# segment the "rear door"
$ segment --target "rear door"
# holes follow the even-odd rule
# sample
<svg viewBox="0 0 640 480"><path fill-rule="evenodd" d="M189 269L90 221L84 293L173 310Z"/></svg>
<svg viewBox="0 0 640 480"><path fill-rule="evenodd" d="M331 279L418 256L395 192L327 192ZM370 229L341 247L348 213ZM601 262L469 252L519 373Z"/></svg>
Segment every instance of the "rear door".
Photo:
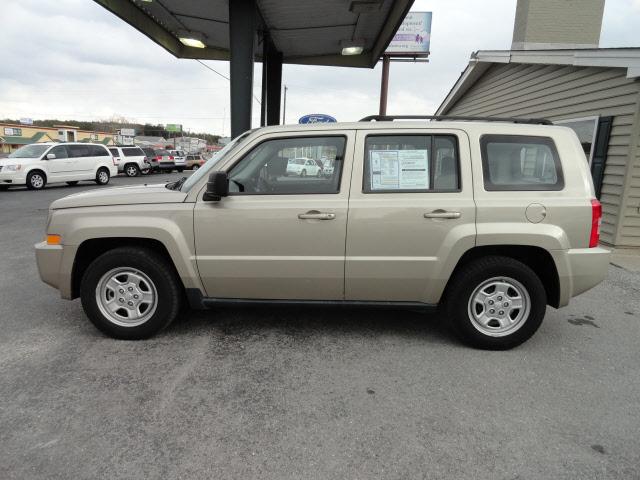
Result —
<svg viewBox="0 0 640 480"><path fill-rule="evenodd" d="M345 299L351 300L437 303L442 285L456 261L475 241L475 213L468 136L461 130L434 129L413 130L384 130L358 131L354 160L347 231L345 275Z"/></svg>

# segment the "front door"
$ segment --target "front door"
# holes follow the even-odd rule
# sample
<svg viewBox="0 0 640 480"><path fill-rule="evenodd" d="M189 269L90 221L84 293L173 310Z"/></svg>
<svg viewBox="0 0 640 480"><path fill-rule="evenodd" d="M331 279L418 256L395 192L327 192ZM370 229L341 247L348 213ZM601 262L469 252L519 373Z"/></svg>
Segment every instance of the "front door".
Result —
<svg viewBox="0 0 640 480"><path fill-rule="evenodd" d="M310 134L296 134L285 137L271 136L257 144L232 166L224 166L229 175L230 195L217 202L198 200L195 209L194 218L197 264L207 295L214 298L318 300L342 300L344 296L344 257L350 174L354 139L354 132L331 135L315 131ZM319 160L323 156L335 160L336 167L332 176L320 177L286 176L288 160L302 156Z"/></svg>
<svg viewBox="0 0 640 480"><path fill-rule="evenodd" d="M69 157L68 146L62 145L57 145L47 152L47 154L55 154L55 159L46 160L50 180L57 180L73 176L73 173L75 160Z"/></svg>
<svg viewBox="0 0 640 480"><path fill-rule="evenodd" d="M434 303L438 301L442 284L453 267L450 263L461 256L464 251L475 246L475 217L468 135L461 131L432 128L416 130L383 130L359 131L355 148L347 236L345 276L345 296L347 300L413 302Z"/></svg>

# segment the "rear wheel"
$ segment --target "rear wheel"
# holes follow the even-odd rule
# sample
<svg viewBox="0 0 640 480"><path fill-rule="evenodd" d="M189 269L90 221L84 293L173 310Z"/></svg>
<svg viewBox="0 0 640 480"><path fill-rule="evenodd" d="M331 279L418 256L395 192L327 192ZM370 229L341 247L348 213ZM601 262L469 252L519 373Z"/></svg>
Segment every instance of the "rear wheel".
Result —
<svg viewBox="0 0 640 480"><path fill-rule="evenodd" d="M306 177L307 174L306 169L303 169L300 174L301 177Z"/></svg>
<svg viewBox="0 0 640 480"><path fill-rule="evenodd" d="M184 171L184 168L180 167L182 168L177 168L177 170L180 174L181 173Z"/></svg>
<svg viewBox="0 0 640 480"><path fill-rule="evenodd" d="M135 177L139 175L140 171L139 167L135 164L128 164L124 166L124 171L127 177Z"/></svg>
<svg viewBox="0 0 640 480"><path fill-rule="evenodd" d="M199 169L199 165L195 164L190 168L194 171L198 170Z"/></svg>
<svg viewBox="0 0 640 480"><path fill-rule="evenodd" d="M26 183L27 188L31 190L38 190L43 189L46 184L46 177L44 173L38 170L30 172L27 176Z"/></svg>
<svg viewBox="0 0 640 480"><path fill-rule="evenodd" d="M108 184L110 179L110 175L109 171L105 168L100 168L96 174L96 178L95 180L96 184L100 185L104 185Z"/></svg>
<svg viewBox="0 0 640 480"><path fill-rule="evenodd" d="M5 191L9 189L9 185L0 185L0 191Z"/></svg>
<svg viewBox="0 0 640 480"><path fill-rule="evenodd" d="M135 247L121 247L106 252L91 263L83 275L81 287L81 298L83 307L90 320L100 331L114 338L134 340L149 338L170 324L179 313L182 301L181 285L172 268L164 258L147 249Z"/></svg>
<svg viewBox="0 0 640 480"><path fill-rule="evenodd" d="M78 184L78 181L66 181L67 185L72 186L74 186Z"/></svg>
<svg viewBox="0 0 640 480"><path fill-rule="evenodd" d="M539 278L527 265L508 257L490 256L470 262L457 272L447 290L445 307L448 319L455 332L463 342L477 348L496 350L502 350L512 348L522 343L531 337L539 327L544 317L547 303L545 290Z"/></svg>

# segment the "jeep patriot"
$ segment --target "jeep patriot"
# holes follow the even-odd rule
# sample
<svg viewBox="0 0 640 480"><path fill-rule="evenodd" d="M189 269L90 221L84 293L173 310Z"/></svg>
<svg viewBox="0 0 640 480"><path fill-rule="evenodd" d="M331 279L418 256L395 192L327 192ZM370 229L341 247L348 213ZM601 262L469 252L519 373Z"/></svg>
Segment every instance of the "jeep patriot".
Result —
<svg viewBox="0 0 640 480"><path fill-rule="evenodd" d="M68 196L51 203L46 230L46 240L35 246L41 280L58 289L63 299L79 298L90 321L105 334L122 339L146 339L172 323L184 304L199 310L222 304L295 304L319 307L330 304L440 309L459 337L474 348L509 349L530 338L541 324L547 305L557 308L567 305L571 298L599 284L606 275L610 252L598 246L601 210L579 140L571 129L534 121L475 121L460 119L431 121L378 121L265 127L241 134L189 178L172 183L93 190ZM287 176L287 165L292 158L322 160L335 166L329 175Z"/></svg>

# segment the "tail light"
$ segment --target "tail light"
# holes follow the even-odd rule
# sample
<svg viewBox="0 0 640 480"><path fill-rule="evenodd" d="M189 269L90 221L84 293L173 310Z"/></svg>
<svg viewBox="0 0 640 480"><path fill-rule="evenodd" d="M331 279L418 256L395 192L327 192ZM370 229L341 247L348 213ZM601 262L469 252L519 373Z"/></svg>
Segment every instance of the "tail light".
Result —
<svg viewBox="0 0 640 480"><path fill-rule="evenodd" d="M161 161L162 160L162 156L156 156L155 158L157 161Z"/></svg>
<svg viewBox="0 0 640 480"><path fill-rule="evenodd" d="M600 234L600 229L602 217L602 206L600 202L596 199L591 199L592 211L592 220L591 231L590 235L589 248L593 248L598 246Z"/></svg>
<svg viewBox="0 0 640 480"><path fill-rule="evenodd" d="M112 156L112 161L114 166L118 165L117 164L116 158Z"/></svg>
<svg viewBox="0 0 640 480"><path fill-rule="evenodd" d="M174 160L174 157L172 156L167 157L170 159L168 160Z"/></svg>

